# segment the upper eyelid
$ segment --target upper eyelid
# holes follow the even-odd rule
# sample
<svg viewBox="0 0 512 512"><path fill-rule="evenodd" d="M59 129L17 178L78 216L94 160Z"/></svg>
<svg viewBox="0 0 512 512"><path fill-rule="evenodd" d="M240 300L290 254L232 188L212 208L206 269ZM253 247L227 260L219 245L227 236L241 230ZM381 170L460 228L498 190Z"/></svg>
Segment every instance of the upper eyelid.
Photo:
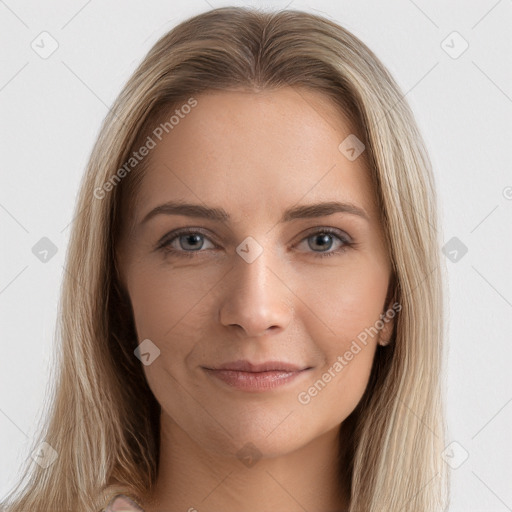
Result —
<svg viewBox="0 0 512 512"><path fill-rule="evenodd" d="M318 232L320 233L325 231L329 234L337 235L341 237L346 237L350 241L352 241L352 237L344 230L337 228L325 226L313 227L306 229L304 233L300 235L304 237L302 238L307 237Z"/></svg>

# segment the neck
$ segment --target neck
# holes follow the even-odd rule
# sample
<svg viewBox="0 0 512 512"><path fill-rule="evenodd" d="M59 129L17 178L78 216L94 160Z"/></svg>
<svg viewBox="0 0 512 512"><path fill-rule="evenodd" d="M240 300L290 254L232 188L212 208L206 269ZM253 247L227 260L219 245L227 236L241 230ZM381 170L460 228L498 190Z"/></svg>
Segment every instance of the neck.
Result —
<svg viewBox="0 0 512 512"><path fill-rule="evenodd" d="M183 511L216 512L220 509L224 512L257 511L264 509L288 512L303 512L308 509L323 512L341 512L348 509L348 499L341 481L339 457L339 428L334 429L321 435L308 444L293 452L274 457L256 456L251 460L250 454L242 460L233 456L220 456L206 450L195 442L170 418L162 412L161 420L160 455L158 478L151 494L144 504L144 512Z"/></svg>

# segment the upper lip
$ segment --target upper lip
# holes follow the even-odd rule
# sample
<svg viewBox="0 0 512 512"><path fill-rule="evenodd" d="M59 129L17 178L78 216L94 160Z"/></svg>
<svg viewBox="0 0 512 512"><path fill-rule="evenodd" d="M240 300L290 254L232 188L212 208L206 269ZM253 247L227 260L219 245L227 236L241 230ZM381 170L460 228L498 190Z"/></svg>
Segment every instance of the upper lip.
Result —
<svg viewBox="0 0 512 512"><path fill-rule="evenodd" d="M211 368L206 368L213 370L226 370L250 372L279 371L300 371L310 368L308 367L280 361L268 361L258 364L252 363L247 360L239 360L227 363Z"/></svg>

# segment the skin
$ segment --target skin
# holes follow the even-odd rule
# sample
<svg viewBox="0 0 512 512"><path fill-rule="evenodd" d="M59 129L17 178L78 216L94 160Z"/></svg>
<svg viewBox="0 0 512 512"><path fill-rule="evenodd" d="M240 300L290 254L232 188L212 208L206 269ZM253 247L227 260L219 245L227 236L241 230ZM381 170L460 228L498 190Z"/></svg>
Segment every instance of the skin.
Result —
<svg viewBox="0 0 512 512"><path fill-rule="evenodd" d="M330 99L315 91L285 87L277 90L208 92L197 96L198 105L151 151L151 164L129 216L134 228L126 229L119 246L120 277L131 299L139 342L149 338L161 352L144 370L152 391L161 406L161 464L152 499L143 505L146 512L189 510L192 506L200 512L280 510L290 512L307 510L338 511L348 507L348 499L340 490L337 461L339 427L358 404L367 385L377 343L391 336L393 321L388 321L378 335L368 338L366 345L305 405L297 397L320 379L365 329L374 325L389 306L385 303L391 272L384 234L364 154L350 162L337 147L353 130ZM312 368L284 387L255 394L237 390L212 377L203 369L240 359L255 361L281 360ZM349 202L365 210L369 220L345 212L279 223L284 210L293 206L327 201ZM204 218L159 214L142 223L142 219L157 205L178 200L225 209L232 218L223 222ZM203 228L198 241L176 237L171 244L177 254L154 248L167 233L183 227ZM250 235L264 250L249 264L235 250ZM248 443L254 445L260 458L251 468L242 463L236 453ZM322 228L332 228L355 244L347 247L334 234L322 243ZM318 257L324 252L334 253L329 257Z"/></svg>

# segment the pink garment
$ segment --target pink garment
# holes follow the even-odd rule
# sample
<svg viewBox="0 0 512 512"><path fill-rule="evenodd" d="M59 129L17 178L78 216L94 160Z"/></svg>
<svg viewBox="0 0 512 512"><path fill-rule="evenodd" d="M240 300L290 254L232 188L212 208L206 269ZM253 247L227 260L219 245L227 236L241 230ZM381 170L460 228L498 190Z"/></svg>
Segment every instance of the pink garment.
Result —
<svg viewBox="0 0 512 512"><path fill-rule="evenodd" d="M123 495L116 495L108 505L104 512L143 512L143 509L139 507L136 503L129 498Z"/></svg>

